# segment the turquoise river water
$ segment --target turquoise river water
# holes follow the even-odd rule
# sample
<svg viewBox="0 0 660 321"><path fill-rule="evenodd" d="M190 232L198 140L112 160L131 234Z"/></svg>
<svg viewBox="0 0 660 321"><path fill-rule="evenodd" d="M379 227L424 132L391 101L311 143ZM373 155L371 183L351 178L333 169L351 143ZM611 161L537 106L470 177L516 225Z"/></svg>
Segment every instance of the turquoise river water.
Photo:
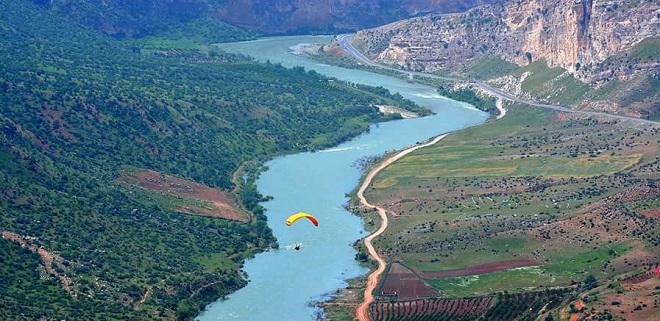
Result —
<svg viewBox="0 0 660 321"><path fill-rule="evenodd" d="M345 195L355 189L362 173L356 162L364 157L382 155L385 151L398 150L438 135L483 123L489 116L467 104L441 97L433 88L378 74L332 66L316 62L304 56L293 54L289 47L302 43L328 43L332 36L296 36L271 38L248 42L219 44L223 50L252 56L258 60L281 64L286 67L300 66L340 80L384 87L434 111L435 115L422 118L398 120L372 126L369 132L341 145L318 152L296 154L277 158L267 163L269 169L260 176L256 186L263 195L274 196L273 200L263 204L267 210L268 222L279 242L281 248L259 254L245 263L244 270L248 274L249 284L226 298L211 304L196 318L201 321L233 320L244 321L311 321L319 319L323 311L314 304L326 300L337 290L347 285L345 280L366 274L368 270L357 263L352 243L366 236L362 220L344 209L348 199ZM287 216L298 211L310 212L318 218L319 226L315 227L307 221L298 222L289 228L284 223ZM292 249L297 242L303 245L299 251Z"/></svg>

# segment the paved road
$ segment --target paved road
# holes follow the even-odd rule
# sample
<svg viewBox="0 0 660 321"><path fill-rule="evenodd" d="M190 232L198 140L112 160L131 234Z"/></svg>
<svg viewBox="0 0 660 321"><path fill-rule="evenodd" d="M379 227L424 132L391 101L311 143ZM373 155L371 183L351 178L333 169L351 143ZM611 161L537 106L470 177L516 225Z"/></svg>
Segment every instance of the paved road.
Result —
<svg viewBox="0 0 660 321"><path fill-rule="evenodd" d="M366 188L370 185L373 178L378 172L400 158L417 149L434 144L447 135L437 136L434 140L424 144L414 146L399 153L382 163L374 169L368 174L357 192L357 196L363 205L377 210L381 219L381 225L379 229L365 238L364 243L369 253L378 263L378 268L369 275L363 301L357 308L355 318L360 321L370 321L368 310L369 305L374 301L373 292L381 275L384 271L386 263L378 254L372 244L372 240L384 232L388 224L388 218L385 209L369 203L363 195ZM350 43L353 34L344 34L337 36L338 43L346 50L351 53L354 57L366 65L379 68L405 73L411 76L417 75L418 76L457 81L472 84L498 98L524 104L567 112L610 117L632 122L635 124L646 124L659 125L660 123L648 120L641 119L592 111L580 111L557 105L543 104L520 99L510 94L479 81L467 82L462 79L446 77L423 73L404 71L387 66L375 63L365 56ZM501 108L500 101L498 101L498 107L501 113L499 119L507 113Z"/></svg>
<svg viewBox="0 0 660 321"><path fill-rule="evenodd" d="M416 76L455 81L474 85L496 97L510 101L538 107L547 108L560 111L587 115L592 116L603 116L629 122L638 125L644 124L658 126L660 122L632 117L595 111L586 111L576 110L566 107L557 105L545 104L535 102L521 99L499 89L493 87L481 81L467 81L464 79L449 77L443 77L431 74L418 72L405 71L373 62L350 43L354 34L343 34L337 36L338 43L347 51L353 55L356 59L365 64L370 66L407 74L411 77Z"/></svg>
<svg viewBox="0 0 660 321"><path fill-rule="evenodd" d="M350 52L354 57L363 63L367 65L386 69L390 69L394 70L395 69L375 63L365 56L350 43L353 36L352 34L343 34L337 36L338 43L346 50Z"/></svg>

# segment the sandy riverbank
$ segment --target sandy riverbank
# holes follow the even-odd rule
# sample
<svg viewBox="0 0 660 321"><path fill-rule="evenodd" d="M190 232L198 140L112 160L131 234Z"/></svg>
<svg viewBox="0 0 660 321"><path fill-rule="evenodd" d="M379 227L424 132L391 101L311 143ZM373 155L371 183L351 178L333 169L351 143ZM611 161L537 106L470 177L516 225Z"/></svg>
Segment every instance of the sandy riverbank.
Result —
<svg viewBox="0 0 660 321"><path fill-rule="evenodd" d="M420 148L433 145L448 135L444 134L426 143L413 146L402 151L386 160L370 171L361 185L357 193L357 197L362 205L368 208L377 209L381 220L381 224L379 229L365 238L364 243L371 257L378 262L378 268L369 275L366 288L364 294L364 301L358 307L356 313L356 318L360 321L370 321L368 313L368 307L374 300L373 292L377 284L380 277L384 271L387 263L378 255L372 243L373 239L381 234L387 229L388 223L388 217L385 209L369 203L364 196L364 192L371 183L376 174L389 165L408 154Z"/></svg>
<svg viewBox="0 0 660 321"><path fill-rule="evenodd" d="M322 48L323 44L308 43L301 43L290 47L289 48L293 54L300 55L313 54L317 54L321 48Z"/></svg>

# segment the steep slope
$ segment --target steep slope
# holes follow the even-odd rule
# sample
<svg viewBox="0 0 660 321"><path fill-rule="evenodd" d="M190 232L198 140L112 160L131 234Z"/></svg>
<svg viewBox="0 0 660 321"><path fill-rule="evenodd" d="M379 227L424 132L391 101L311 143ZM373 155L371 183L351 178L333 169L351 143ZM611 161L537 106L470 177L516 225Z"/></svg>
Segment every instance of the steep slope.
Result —
<svg viewBox="0 0 660 321"><path fill-rule="evenodd" d="M74 21L118 38L152 35L176 28L208 15L211 11L212 7L208 0L173 0L169 1L153 0L136 0L78 1L56 0L33 0L33 2L53 12L70 18ZM231 28L214 18L212 22L205 27L212 29L224 29ZM223 40L222 37L226 32L216 34L216 40Z"/></svg>
<svg viewBox="0 0 660 321"><path fill-rule="evenodd" d="M559 68L567 72L543 71L555 75L545 80L557 79L558 87L564 82L579 87L571 78L575 78L598 90L613 81L629 83L625 91L646 93L646 95L617 95L597 91L596 96L586 95L586 89L567 100L548 96L549 89L535 88L522 94L534 95L538 98L577 106L587 99L587 107L615 112L624 107L632 116L651 117L657 113L658 89L658 71L660 67L660 51L657 45L660 26L660 6L657 2L641 1L616 2L593 0L577 1L555 0L511 1L478 7L465 13L450 15L432 14L387 26L359 32L353 41L380 62L398 65L408 69L431 71L442 69L471 73L475 76L493 77L506 74L489 74L486 70L499 61L483 65L481 60L497 58L523 67L539 61L550 69ZM533 69L543 69L532 66L514 75L517 79L500 79L495 83L509 86L518 83L518 89ZM511 71L516 69L499 63L503 69ZM616 100L616 105L611 105L610 100Z"/></svg>
<svg viewBox="0 0 660 321"><path fill-rule="evenodd" d="M258 30L268 34L319 32L351 31L378 26L426 12L459 12L476 5L492 2L488 0L417 0L413 1L397 0L350 0L336 1L314 0L309 1L297 0L281 0L272 2L260 0L239 1L233 0L219 6L216 12L221 19L230 23L252 30Z"/></svg>
<svg viewBox="0 0 660 321"><path fill-rule="evenodd" d="M370 123L385 120L372 105L401 103L374 88L351 88L300 68L291 70L275 65L263 65L219 52L178 51L167 55L142 53L124 43L80 27L25 0L0 0L0 108L0 251L3 255L0 267L0 320L160 320L191 319L207 304L245 285L239 269L245 258L276 244L258 202L263 198L249 181L239 194L244 209L253 212L250 222L181 214L172 205L179 198L133 186L117 179L125 172L146 169L192 181L218 189L217 194L232 188L231 174L245 161L266 159L276 154L315 149L339 142L365 131Z"/></svg>
<svg viewBox="0 0 660 321"><path fill-rule="evenodd" d="M127 0L87 1L43 0L33 0L36 2L71 17L82 23L116 36L138 36L162 32L166 29L176 28L180 23L207 16L211 16L234 25L267 34L304 33L324 33L373 27L426 12L459 12L480 4L491 3L495 0L418 0L412 1L394 0L349 0L337 1L315 0L308 1L294 0L279 0L275 1L261 0L238 1L234 0L173 0L169 1L153 0L131 1Z"/></svg>

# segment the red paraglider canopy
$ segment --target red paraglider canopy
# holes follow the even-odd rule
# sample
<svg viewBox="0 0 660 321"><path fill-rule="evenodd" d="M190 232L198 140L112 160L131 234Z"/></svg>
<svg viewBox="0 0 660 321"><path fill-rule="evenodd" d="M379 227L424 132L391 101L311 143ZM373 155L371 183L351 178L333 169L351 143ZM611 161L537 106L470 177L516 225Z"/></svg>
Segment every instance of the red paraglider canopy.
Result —
<svg viewBox="0 0 660 321"><path fill-rule="evenodd" d="M656 267L655 270L655 271L658 275L659 277L660 275L660 267Z"/></svg>

